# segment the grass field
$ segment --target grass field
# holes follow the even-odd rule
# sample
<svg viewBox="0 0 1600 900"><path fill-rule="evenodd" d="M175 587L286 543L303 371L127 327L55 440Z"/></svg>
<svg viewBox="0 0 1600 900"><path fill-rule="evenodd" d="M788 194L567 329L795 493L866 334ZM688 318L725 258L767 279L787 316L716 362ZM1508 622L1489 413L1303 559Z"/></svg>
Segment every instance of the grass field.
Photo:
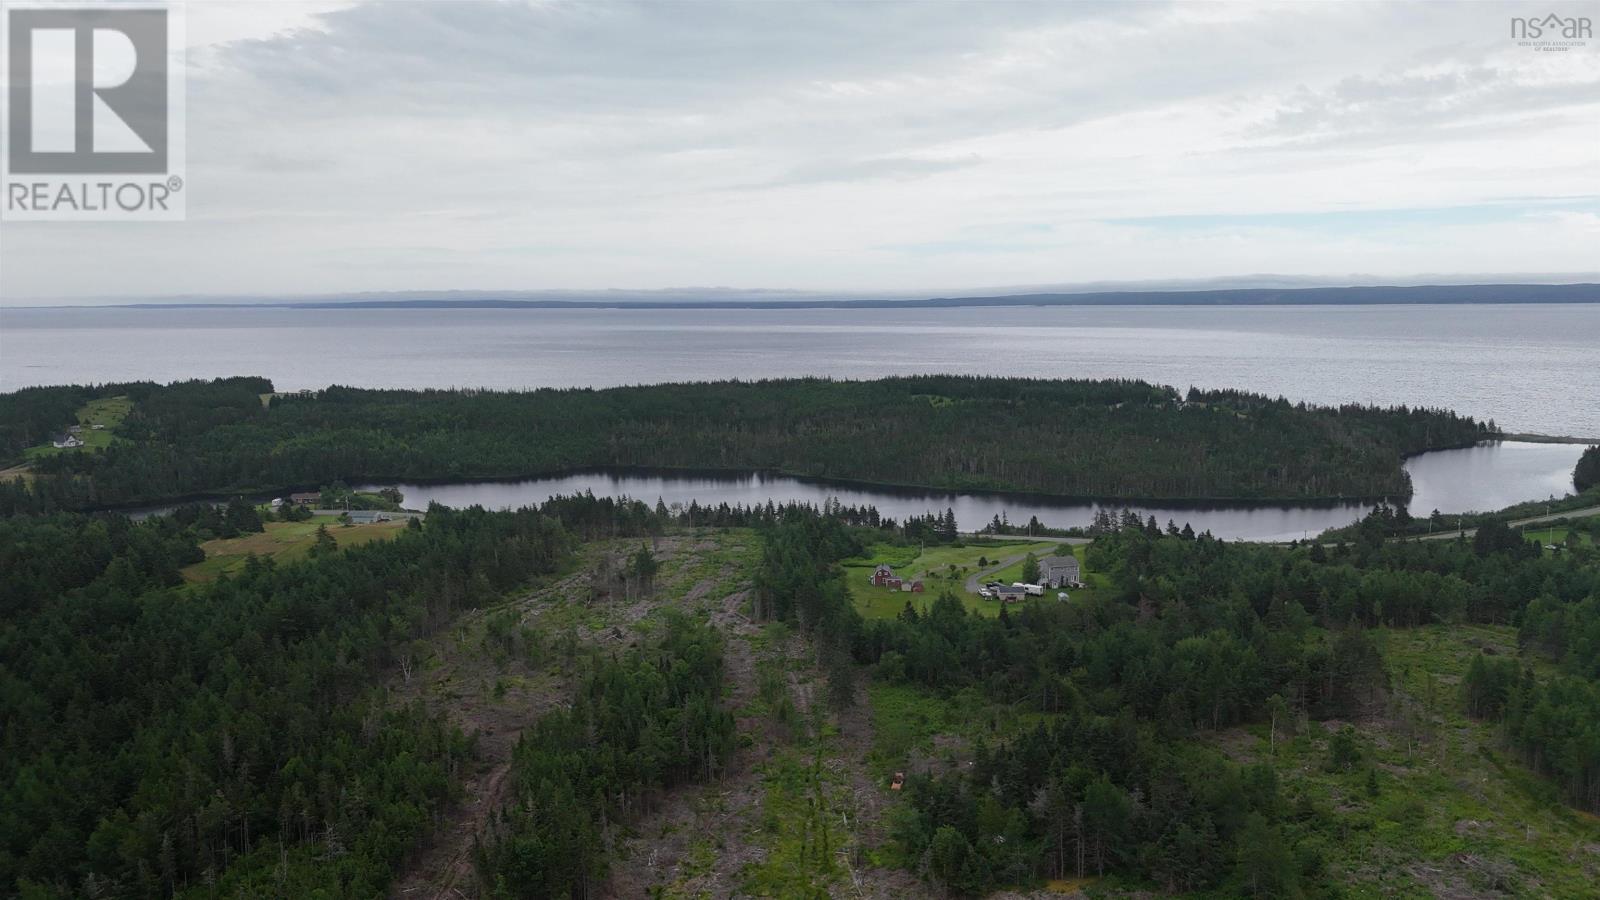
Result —
<svg viewBox="0 0 1600 900"><path fill-rule="evenodd" d="M1566 525L1535 528L1526 528L1521 531L1526 540L1542 545L1564 545L1573 529ZM1581 526L1577 529L1580 543L1584 545L1592 545L1595 541L1592 533L1587 527Z"/></svg>
<svg viewBox="0 0 1600 900"><path fill-rule="evenodd" d="M305 557L313 544L318 526L325 523L341 549L391 537L408 525L406 521L382 522L362 525L340 526L324 516L304 522L266 522L265 532L233 538L208 541L201 545L207 556L205 561L189 566L182 570L183 577L189 582L207 582L242 568L250 555L273 559L279 563L290 562Z"/></svg>
<svg viewBox="0 0 1600 900"><path fill-rule="evenodd" d="M1079 560L1081 576L1087 587L1068 590L1070 596L1074 602L1093 596L1095 591L1105 586L1105 576L1089 571L1086 556L1087 545L1063 545L1056 549L1052 549L1050 553L1063 553L1070 552ZM1011 584L1021 581L1023 562L1019 561L997 572L991 579L1002 583ZM1047 590L1045 599L1054 600L1057 591ZM995 604L979 600L985 604L985 609L992 609ZM1048 554L1038 553L1041 558ZM998 614L996 609L989 614Z"/></svg>
<svg viewBox="0 0 1600 900"><path fill-rule="evenodd" d="M948 589L959 597L967 607L989 616L998 615L998 604L964 592L964 582L968 576L980 570L978 559L997 560L1029 552L1042 556L1054 551L1059 542L1021 539L973 542L961 547L939 546L928 548L875 545L867 556L845 561L843 565L847 585L857 609L865 618L892 618L900 613L909 598L916 607L931 603L941 591ZM924 579L926 591L921 594L898 592L872 585L869 578L878 564L889 564L900 576Z"/></svg>
<svg viewBox="0 0 1600 900"><path fill-rule="evenodd" d="M132 402L127 396L92 400L76 411L77 423L84 428L78 436L85 444L82 448L57 448L47 443L27 449L24 453L26 458L32 459L67 452L89 451L104 449L116 441L113 431L124 419L132 408ZM94 425L103 426L98 431Z"/></svg>
<svg viewBox="0 0 1600 900"><path fill-rule="evenodd" d="M1299 835L1327 860L1329 880L1342 882L1354 896L1463 896L1593 897L1600 872L1600 821L1561 804L1553 787L1506 752L1492 725L1469 719L1462 710L1458 685L1473 657L1487 647L1501 656L1517 654L1515 629L1489 626L1434 626L1379 634L1393 687L1381 709L1354 723L1363 760L1348 774L1327 771L1328 737L1345 722L1310 723L1290 739L1280 730L1275 754L1269 749L1265 725L1225 732L1222 743L1230 756L1242 762L1273 760L1289 802L1330 816L1335 826ZM1376 773L1377 796L1368 790L1368 772Z"/></svg>

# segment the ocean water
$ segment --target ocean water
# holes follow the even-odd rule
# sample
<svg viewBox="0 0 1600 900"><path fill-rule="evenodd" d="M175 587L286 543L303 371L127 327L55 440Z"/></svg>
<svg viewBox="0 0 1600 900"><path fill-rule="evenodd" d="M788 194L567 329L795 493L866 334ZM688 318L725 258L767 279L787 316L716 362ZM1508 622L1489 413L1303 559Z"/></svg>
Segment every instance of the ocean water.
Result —
<svg viewBox="0 0 1600 900"><path fill-rule="evenodd" d="M813 375L852 378L931 372L1085 378L1128 377L1186 387L1234 387L1318 403L1352 402L1446 407L1520 431L1600 438L1600 304L1520 305L1101 307L812 310L165 309L97 308L0 309L0 389L49 384L264 374L282 391L338 384L363 386L534 388Z"/></svg>

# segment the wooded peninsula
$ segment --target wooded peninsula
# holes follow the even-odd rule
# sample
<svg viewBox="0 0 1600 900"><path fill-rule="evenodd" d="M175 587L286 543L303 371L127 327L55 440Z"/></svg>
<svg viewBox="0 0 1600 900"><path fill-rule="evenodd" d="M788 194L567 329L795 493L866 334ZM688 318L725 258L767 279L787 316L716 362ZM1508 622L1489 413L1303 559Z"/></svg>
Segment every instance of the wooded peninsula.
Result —
<svg viewBox="0 0 1600 900"><path fill-rule="evenodd" d="M10 508L77 509L365 480L519 477L607 467L764 471L832 480L962 491L1004 491L1129 500L1309 500L1403 498L1412 492L1402 461L1426 450L1465 446L1495 434L1495 425L1441 410L1359 406L1322 407L1235 391L1174 388L1127 380L1097 381L927 376L864 381L807 379L515 392L460 390L383 390L331 387L317 392L277 393L266 379L245 377L176 383L31 388L0 396L0 457L28 457L36 477L26 491L12 484L3 500ZM81 408L113 398L128 406L98 453L52 452L49 441Z"/></svg>

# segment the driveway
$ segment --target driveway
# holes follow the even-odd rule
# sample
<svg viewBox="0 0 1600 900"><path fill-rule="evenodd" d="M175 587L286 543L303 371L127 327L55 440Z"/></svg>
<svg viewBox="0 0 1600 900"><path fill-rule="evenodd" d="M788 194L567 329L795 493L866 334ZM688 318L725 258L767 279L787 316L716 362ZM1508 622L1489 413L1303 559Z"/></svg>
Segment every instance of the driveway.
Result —
<svg viewBox="0 0 1600 900"><path fill-rule="evenodd" d="M1024 552L1007 557L990 566L968 577L965 583L965 591L972 594L977 594L986 580L999 571L1023 560L1028 554ZM1090 538L1060 538L1059 543L1066 545L1086 545L1092 542ZM1046 540L1055 540L1047 537Z"/></svg>

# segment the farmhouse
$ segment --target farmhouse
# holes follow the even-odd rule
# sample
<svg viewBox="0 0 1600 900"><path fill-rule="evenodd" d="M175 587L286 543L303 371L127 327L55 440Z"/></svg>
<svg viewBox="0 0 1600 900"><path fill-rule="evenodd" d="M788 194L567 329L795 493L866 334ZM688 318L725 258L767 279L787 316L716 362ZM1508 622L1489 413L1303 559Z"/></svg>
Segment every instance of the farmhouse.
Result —
<svg viewBox="0 0 1600 900"><path fill-rule="evenodd" d="M295 504L305 506L313 506L320 502L321 496L320 492L296 492L289 495L289 501Z"/></svg>
<svg viewBox="0 0 1600 900"><path fill-rule="evenodd" d="M871 583L876 586L886 586L890 580L898 581L891 567L880 563L875 569L871 577Z"/></svg>
<svg viewBox="0 0 1600 900"><path fill-rule="evenodd" d="M1079 561L1073 556L1049 556L1039 561L1040 583L1047 587L1057 588L1073 586L1080 582L1081 569Z"/></svg>
<svg viewBox="0 0 1600 900"><path fill-rule="evenodd" d="M83 441L72 433L52 435L52 445L56 448L73 448L85 446Z"/></svg>

